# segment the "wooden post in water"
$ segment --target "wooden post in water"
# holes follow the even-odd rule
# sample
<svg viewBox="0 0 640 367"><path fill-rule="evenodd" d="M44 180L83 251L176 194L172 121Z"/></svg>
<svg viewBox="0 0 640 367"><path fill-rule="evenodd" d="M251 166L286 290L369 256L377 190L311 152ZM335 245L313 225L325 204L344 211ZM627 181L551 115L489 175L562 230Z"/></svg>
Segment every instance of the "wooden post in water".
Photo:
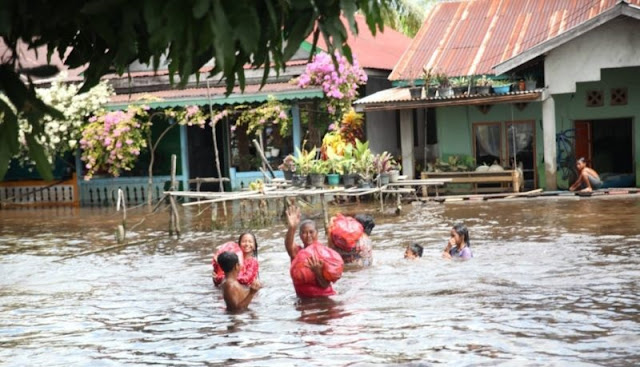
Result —
<svg viewBox="0 0 640 367"><path fill-rule="evenodd" d="M170 229L169 231L171 236L175 232L179 238L180 232L180 226L178 210L176 201L175 196L169 194L169 199L171 207L170 210ZM174 191L177 190L176 171L176 161L177 159L175 154L171 154L171 176L170 191Z"/></svg>
<svg viewBox="0 0 640 367"><path fill-rule="evenodd" d="M328 237L329 233L329 218L326 200L325 199L325 194L320 194L320 198L322 207L324 223L325 233Z"/></svg>
<svg viewBox="0 0 640 367"><path fill-rule="evenodd" d="M122 224L118 225L116 235L116 240L118 244L125 242L126 230L126 203L124 195L122 189L118 189L117 211L120 211L120 206L122 202L123 213Z"/></svg>
<svg viewBox="0 0 640 367"><path fill-rule="evenodd" d="M216 168L219 180L219 186L220 192L225 192L224 187L222 179L222 173L220 164L219 153L218 144L217 146L216 127L217 123L212 122L214 116L212 106L212 102L210 93L209 80L207 80L207 95L209 103L209 108L212 131L213 142L215 157ZM227 215L227 211L226 202L222 203L225 218Z"/></svg>

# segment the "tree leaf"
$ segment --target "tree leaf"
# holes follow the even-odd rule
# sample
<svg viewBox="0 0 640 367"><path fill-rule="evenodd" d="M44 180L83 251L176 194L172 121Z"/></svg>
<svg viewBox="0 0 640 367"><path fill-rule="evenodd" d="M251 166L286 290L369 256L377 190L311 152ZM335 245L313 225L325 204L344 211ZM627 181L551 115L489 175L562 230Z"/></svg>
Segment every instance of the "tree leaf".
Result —
<svg viewBox="0 0 640 367"><path fill-rule="evenodd" d="M193 7L192 11L194 18L199 19L203 17L207 12L209 10L210 0L196 0L196 1Z"/></svg>
<svg viewBox="0 0 640 367"><path fill-rule="evenodd" d="M0 145L6 146L7 150L10 155L13 155L17 153L19 149L19 144L18 140L19 136L19 129L17 116L8 104L4 100L0 99L0 111L2 114L2 121L0 121L0 141L5 140Z"/></svg>
<svg viewBox="0 0 640 367"><path fill-rule="evenodd" d="M283 54L284 60L288 60L293 56L307 36L311 33L314 25L313 11L310 9L298 13L293 23L288 32L288 39Z"/></svg>
<svg viewBox="0 0 640 367"><path fill-rule="evenodd" d="M7 144L1 141L4 139L0 136L0 181L3 180L5 175L8 170L12 155Z"/></svg>
<svg viewBox="0 0 640 367"><path fill-rule="evenodd" d="M50 163L47 159L46 155L42 146L36 141L35 137L31 134L25 134L26 139L29 153L29 157L35 162L37 171L40 175L45 181L49 181L53 180L52 168Z"/></svg>
<svg viewBox="0 0 640 367"><path fill-rule="evenodd" d="M45 78L52 77L59 73L58 67L54 65L41 65L34 67L28 68L24 68L19 70L21 74L23 74L34 77L41 78Z"/></svg>

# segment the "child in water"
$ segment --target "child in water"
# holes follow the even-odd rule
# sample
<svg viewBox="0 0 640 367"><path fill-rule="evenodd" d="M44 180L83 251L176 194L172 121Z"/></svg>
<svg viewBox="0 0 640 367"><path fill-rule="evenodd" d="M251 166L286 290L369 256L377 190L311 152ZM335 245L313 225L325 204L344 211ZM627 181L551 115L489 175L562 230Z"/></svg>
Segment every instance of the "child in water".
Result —
<svg viewBox="0 0 640 367"><path fill-rule="evenodd" d="M261 287L260 281L256 279L249 287L243 286L238 280L238 275L240 271L240 266L238 256L232 252L224 252L218 256L218 261L225 274L225 280L222 285L223 296L227 307L227 310L233 312L246 309L256 293Z"/></svg>
<svg viewBox="0 0 640 367"><path fill-rule="evenodd" d="M243 255L243 262L238 277L238 282L244 285L250 285L257 277L259 270L259 264L257 259L258 247L257 241L255 235L249 232L245 232L240 235L238 240L238 244L242 251ZM214 275L214 284L218 287L224 279L224 274L216 273L214 268L213 277Z"/></svg>
<svg viewBox="0 0 640 367"><path fill-rule="evenodd" d="M422 257L423 251L423 247L417 243L413 243L413 244L407 246L407 247L404 254L404 258L407 259L411 260L415 260L421 257Z"/></svg>
<svg viewBox="0 0 640 367"><path fill-rule="evenodd" d="M443 251L442 256L447 259L452 259L454 258L467 260L473 257L470 247L469 233L467 228L463 223L458 223L453 226L450 233L450 239L447 245Z"/></svg>

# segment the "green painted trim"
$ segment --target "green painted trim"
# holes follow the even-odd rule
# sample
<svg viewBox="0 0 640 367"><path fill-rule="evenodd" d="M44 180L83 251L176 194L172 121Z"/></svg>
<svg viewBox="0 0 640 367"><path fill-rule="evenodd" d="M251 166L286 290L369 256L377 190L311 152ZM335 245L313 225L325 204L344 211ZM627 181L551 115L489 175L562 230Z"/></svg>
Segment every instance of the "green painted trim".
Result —
<svg viewBox="0 0 640 367"><path fill-rule="evenodd" d="M305 51L310 53L312 49L312 43L305 40L301 43L300 48L301 49ZM319 45L316 45L316 54L320 52L325 52L327 51L319 47Z"/></svg>
<svg viewBox="0 0 640 367"><path fill-rule="evenodd" d="M227 97L219 95L211 98L212 105L222 105L248 103L262 103L267 101L269 96L273 96L279 101L319 98L324 98L323 90L311 89L302 89L298 90L270 93L242 94L233 94ZM136 101L128 103L120 103L108 104L106 107L107 110L121 110L125 109L130 105L137 105L144 104L152 108L162 108L178 106L197 105L208 105L210 100L206 97L201 97L197 97L172 99L152 102Z"/></svg>

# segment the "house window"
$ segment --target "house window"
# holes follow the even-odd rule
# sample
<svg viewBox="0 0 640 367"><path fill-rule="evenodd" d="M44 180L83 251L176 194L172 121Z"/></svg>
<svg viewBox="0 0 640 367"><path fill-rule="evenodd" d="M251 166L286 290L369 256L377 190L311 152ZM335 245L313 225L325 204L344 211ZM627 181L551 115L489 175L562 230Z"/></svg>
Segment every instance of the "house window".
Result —
<svg viewBox="0 0 640 367"><path fill-rule="evenodd" d="M479 165L485 164L490 165L495 162L501 163L502 151L502 144L501 123L477 123L473 125L474 144L474 148L476 163Z"/></svg>

